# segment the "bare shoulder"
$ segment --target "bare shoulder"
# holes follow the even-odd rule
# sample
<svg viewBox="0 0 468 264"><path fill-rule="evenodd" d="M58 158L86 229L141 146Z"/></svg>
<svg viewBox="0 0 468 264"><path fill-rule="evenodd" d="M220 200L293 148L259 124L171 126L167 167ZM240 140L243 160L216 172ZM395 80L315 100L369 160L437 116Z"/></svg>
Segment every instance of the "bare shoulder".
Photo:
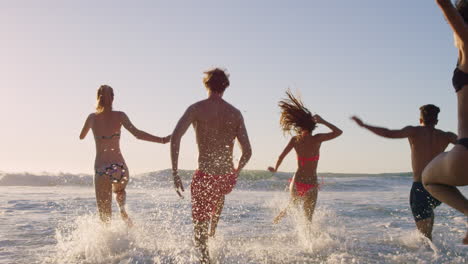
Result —
<svg viewBox="0 0 468 264"><path fill-rule="evenodd" d="M232 117L240 123L238 124L240 124L244 123L244 119L241 111L232 105L226 102L227 104L228 110Z"/></svg>
<svg viewBox="0 0 468 264"><path fill-rule="evenodd" d="M402 130L406 132L411 134L415 134L420 133L424 131L424 127L420 126L407 126L402 129Z"/></svg>
<svg viewBox="0 0 468 264"><path fill-rule="evenodd" d="M403 133L405 137L413 138L417 137L424 136L426 132L425 133L425 128L422 126L407 126L402 129L401 128L401 133Z"/></svg>
<svg viewBox="0 0 468 264"><path fill-rule="evenodd" d="M438 135L450 138L452 137L456 137L458 136L454 133L449 131L445 131L438 129L436 129Z"/></svg>
<svg viewBox="0 0 468 264"><path fill-rule="evenodd" d="M125 112L121 111L113 111L114 116L116 116L121 120L123 120L127 118L127 116Z"/></svg>
<svg viewBox="0 0 468 264"><path fill-rule="evenodd" d="M206 104L206 100L201 100L203 101L199 101L193 104L188 107L187 106L186 112L191 113L195 113L201 108Z"/></svg>
<svg viewBox="0 0 468 264"><path fill-rule="evenodd" d="M86 122L90 124L94 123L96 117L96 113L90 113L87 118L86 121Z"/></svg>
<svg viewBox="0 0 468 264"><path fill-rule="evenodd" d="M226 110L230 112L232 114L239 118L242 118L242 114L240 110L228 102L227 102L223 100L223 101L225 105Z"/></svg>

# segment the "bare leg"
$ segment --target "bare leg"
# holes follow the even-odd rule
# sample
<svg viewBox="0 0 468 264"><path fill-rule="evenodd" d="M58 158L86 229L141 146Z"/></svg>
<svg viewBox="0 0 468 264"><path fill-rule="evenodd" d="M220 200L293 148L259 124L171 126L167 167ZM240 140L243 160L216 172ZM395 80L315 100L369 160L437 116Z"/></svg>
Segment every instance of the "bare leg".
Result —
<svg viewBox="0 0 468 264"><path fill-rule="evenodd" d="M318 195L318 189L316 188L312 188L306 195L303 206L305 214L306 217L309 222L312 222L313 212L314 214L317 199Z"/></svg>
<svg viewBox="0 0 468 264"><path fill-rule="evenodd" d="M110 223L112 212L112 186L110 181L106 176L95 175L94 182L96 195L96 199L99 215L102 222L106 223Z"/></svg>
<svg viewBox="0 0 468 264"><path fill-rule="evenodd" d="M209 222L205 221L203 222L194 220L194 234L196 247L200 250L201 255L200 262L202 264L208 264L212 263L210 261L208 248L207 244L208 238L208 228Z"/></svg>
<svg viewBox="0 0 468 264"><path fill-rule="evenodd" d="M216 209L214 210L216 210L211 220L210 227L210 231L209 236L212 237L215 235L216 230L224 204L225 200L225 196L223 196L218 203Z"/></svg>
<svg viewBox="0 0 468 264"><path fill-rule="evenodd" d="M463 195L456 187L452 186L444 185L440 184L426 183L425 188L436 198L442 202L452 207L468 216L468 201Z"/></svg>
<svg viewBox="0 0 468 264"><path fill-rule="evenodd" d="M129 217L126 211L125 204L126 206L126 193L125 189L128 183L129 173L128 168L124 173L120 170L115 171L113 175L112 176L117 178L121 178L119 182L114 182L112 185L113 192L115 193L117 202L122 220L126 223L128 227L132 227L133 223Z"/></svg>
<svg viewBox="0 0 468 264"><path fill-rule="evenodd" d="M290 195L292 195L290 200L287 206L274 218L273 222L274 224L278 224L282 218L284 218L287 214L287 212L292 205L297 205L300 198L293 193Z"/></svg>
<svg viewBox="0 0 468 264"><path fill-rule="evenodd" d="M274 218L273 222L274 224L278 224L282 218L286 216L287 212L288 208L289 210L289 205L284 209Z"/></svg>
<svg viewBox="0 0 468 264"><path fill-rule="evenodd" d="M461 212L466 216L468 216L468 200L463 195L455 186L464 186L468 185L468 178L466 172L468 165L466 162L467 156L466 148L460 145L456 145L450 152L441 154L431 161L426 167L423 172L423 180L424 186L434 197ZM464 244L468 244L468 230L463 242Z"/></svg>
<svg viewBox="0 0 468 264"><path fill-rule="evenodd" d="M116 194L116 200L118 204L121 216L123 220L128 226L128 227L132 227L133 225L133 223L129 217L125 209L126 196L126 192L125 189L120 190L122 191L115 192Z"/></svg>
<svg viewBox="0 0 468 264"><path fill-rule="evenodd" d="M296 189L294 183L294 178L293 181L291 181L289 188L291 198L287 206L274 218L273 223L274 224L278 224L282 218L284 218L287 214L287 212L289 209L293 204L297 205L298 201L300 198L297 194Z"/></svg>
<svg viewBox="0 0 468 264"><path fill-rule="evenodd" d="M455 187L446 185L438 184L426 184L425 187L433 196L443 202L461 212L466 216L468 216L468 201L459 190ZM466 235L463 240L463 244L468 244L468 229Z"/></svg>
<svg viewBox="0 0 468 264"><path fill-rule="evenodd" d="M421 220L416 222L417 229L425 236L432 241L432 233L434 221L434 216L431 217L423 220Z"/></svg>

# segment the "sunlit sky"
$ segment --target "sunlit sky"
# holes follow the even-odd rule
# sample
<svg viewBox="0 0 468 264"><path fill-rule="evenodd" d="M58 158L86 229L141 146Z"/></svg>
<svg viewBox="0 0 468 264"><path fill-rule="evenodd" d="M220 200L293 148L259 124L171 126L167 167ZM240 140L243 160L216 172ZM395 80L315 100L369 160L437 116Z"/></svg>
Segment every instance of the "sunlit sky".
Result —
<svg viewBox="0 0 468 264"><path fill-rule="evenodd" d="M94 110L96 91L100 84L110 84L115 90L114 108L125 112L139 129L161 136L169 134L188 105L207 96L202 81L203 71L215 66L226 68L230 74L231 85L224 98L242 111L253 147L253 155L247 169L264 169L273 164L289 139L279 128L279 111L277 104L288 87L300 93L309 109L341 128L345 132L339 139L322 144L319 172L358 172L369 173L410 171L410 150L406 140L391 140L378 137L352 123L348 118L355 113L371 124L395 128L419 124L419 105L433 103L441 107L439 128L456 132L456 97L450 81L457 54L450 29L434 1L421 0L295 1L203 1L16 1L1 1L0 8L0 58L0 104L2 128L0 136L0 171L7 171L92 173L95 151L92 135L80 142L78 135L87 115ZM140 141L124 130L121 140L122 151L132 174L170 168L169 146ZM197 150L191 128L182 141L180 168L196 169ZM292 171L296 169L295 155L290 154L279 170ZM320 127L319 132L328 131Z"/></svg>

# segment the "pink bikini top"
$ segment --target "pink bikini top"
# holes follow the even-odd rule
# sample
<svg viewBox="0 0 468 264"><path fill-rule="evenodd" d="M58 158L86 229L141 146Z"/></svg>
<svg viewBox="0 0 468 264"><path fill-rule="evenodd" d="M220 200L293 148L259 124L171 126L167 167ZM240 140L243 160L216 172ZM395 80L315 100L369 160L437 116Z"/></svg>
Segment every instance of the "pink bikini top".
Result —
<svg viewBox="0 0 468 264"><path fill-rule="evenodd" d="M302 162L301 163L301 166L304 166L307 161L318 161L320 156L318 155L310 157L298 157L298 161Z"/></svg>

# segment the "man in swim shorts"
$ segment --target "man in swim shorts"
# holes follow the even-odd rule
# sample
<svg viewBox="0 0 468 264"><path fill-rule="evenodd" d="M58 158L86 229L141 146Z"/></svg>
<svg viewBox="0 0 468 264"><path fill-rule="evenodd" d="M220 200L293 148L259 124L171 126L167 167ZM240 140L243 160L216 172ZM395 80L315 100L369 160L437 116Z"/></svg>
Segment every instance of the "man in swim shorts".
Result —
<svg viewBox="0 0 468 264"><path fill-rule="evenodd" d="M185 112L179 121L173 133L171 141L171 156L174 184L177 192L181 197L181 191L184 191L183 185L178 173L178 160L181 138L191 124L194 128L199 152L198 167L192 179L191 188L192 214L194 226L194 234L196 245L201 253L200 263L210 263L207 245L208 236L214 236L219 218L223 208L225 196L231 192L236 183L239 172L246 164L251 156L251 148L243 117L240 111L222 99L224 91L229 85L228 75L222 69L216 68L205 72L204 84L208 91L208 98L191 105ZM242 153L236 170L233 161L233 151L235 139L239 141Z"/></svg>
<svg viewBox="0 0 468 264"><path fill-rule="evenodd" d="M408 126L399 130L395 130L367 125L357 117L351 117L359 126L363 127L380 136L388 138L408 138L411 149L411 156L413 172L413 184L410 195L410 202L411 208L418 230L428 238L432 240L432 232L434 221L434 208L440 205L441 202L431 196L423 186L422 181L422 172L428 163L439 154L443 152L450 143L456 144L457 139L457 135L451 132L445 132L435 128L438 121L438 114L440 110L437 106L430 104L420 107L420 126Z"/></svg>

